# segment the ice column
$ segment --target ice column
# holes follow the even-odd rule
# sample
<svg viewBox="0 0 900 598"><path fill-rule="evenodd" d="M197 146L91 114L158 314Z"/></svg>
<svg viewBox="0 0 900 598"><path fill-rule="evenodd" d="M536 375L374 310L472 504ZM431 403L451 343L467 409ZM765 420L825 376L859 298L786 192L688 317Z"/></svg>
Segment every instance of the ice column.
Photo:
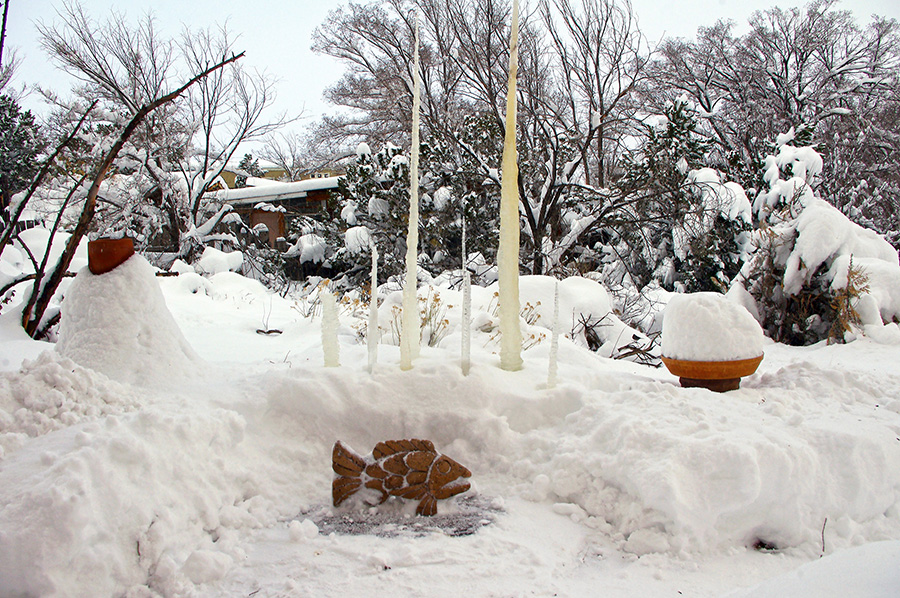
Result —
<svg viewBox="0 0 900 598"><path fill-rule="evenodd" d="M337 335L338 325L338 318L336 301L334 295L324 285L320 291L320 295L322 306L322 314L321 333L325 367L339 367L339 348Z"/></svg>
<svg viewBox="0 0 900 598"><path fill-rule="evenodd" d="M463 277L463 293L462 316L461 368L463 375L468 376L470 369L471 325L471 277L467 265L468 260L467 255L466 221L465 216L465 205L463 202L462 211L462 255Z"/></svg>
<svg viewBox="0 0 900 598"><path fill-rule="evenodd" d="M549 355L548 376L547 386L550 390L555 387L557 382L558 360L559 328L559 284L557 280L554 287L554 300L553 317L551 335L551 342Z"/></svg>
<svg viewBox="0 0 900 598"><path fill-rule="evenodd" d="M406 277L403 291L400 348L400 366L404 371L412 368L412 360L419 355L420 333L420 320L417 296L418 209L418 184L420 88L419 71L419 26L417 12L415 30L413 77L413 99L410 174L410 200L406 260Z"/></svg>
<svg viewBox="0 0 900 598"><path fill-rule="evenodd" d="M514 0L512 11L510 47L510 58L504 144L502 168L499 247L498 252L500 334L501 338L500 357L502 369L512 371L522 369L521 349L522 342L519 320L519 282L518 277L519 255L519 206L516 138L516 82L518 62L518 0Z"/></svg>
<svg viewBox="0 0 900 598"><path fill-rule="evenodd" d="M380 335L378 317L377 282L377 275L378 253L374 240L370 240L370 246L372 257L370 299L367 332L368 366L368 371L373 373L377 360L378 344Z"/></svg>

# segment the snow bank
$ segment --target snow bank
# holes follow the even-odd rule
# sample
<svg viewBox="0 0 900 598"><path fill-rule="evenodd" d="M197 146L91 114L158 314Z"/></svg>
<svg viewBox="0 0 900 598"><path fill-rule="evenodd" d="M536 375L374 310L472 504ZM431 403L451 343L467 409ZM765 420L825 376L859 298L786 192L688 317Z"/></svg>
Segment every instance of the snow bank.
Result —
<svg viewBox="0 0 900 598"><path fill-rule="evenodd" d="M366 347L351 334L339 337L344 367L322 368L318 321L286 321L292 311L279 296L265 302L234 273L207 278L203 292L173 277L160 284L190 342L230 367L197 369L176 388L128 387L52 354L0 378L15 400L0 404L0 425L8 432L0 474L0 595L205 596L259 595L338 595L335 584L349 584L345 594L412 595L426 586L444 594L464 575L476 594L503 594L509 581L520 593L586 595L576 580L610 580L610 567L630 559L661 579L658 588L673 593L675 584L665 581L681 569L702 568L704 554L723 563L760 563L750 546L760 542L785 550L771 561L818 557L824 520L829 552L900 535L900 407L895 347L876 346L865 339L846 345L796 349L769 345L763 368L726 397L700 389L683 389L663 370L601 358L568 339L560 339L558 386L546 389L548 342L524 352L521 372L500 371L487 333L475 339L470 375L462 376L452 334L438 347L426 347L410 372L398 370L399 349L383 345L375 373L366 372ZM473 471L474 491L506 507L506 513L472 537L376 538L316 535L314 514L330 510L330 454L335 439L368 452L379 440L423 437ZM104 305L120 290L128 289L127 314L148 315L147 264L134 257L109 275L75 280L73 306ZM570 313L602 313L609 299L582 280L560 282L561 302ZM287 325L278 337L257 335L252 321L266 304ZM552 282L539 278L524 281L525 293L552 311ZM660 595L664 592L638 592L626 576L612 595ZM474 303L488 306L493 293L477 287ZM570 538L564 550L547 539ZM165 315L153 317L155 325L166 327Z"/></svg>
<svg viewBox="0 0 900 598"><path fill-rule="evenodd" d="M19 371L0 376L0 460L26 443L29 438L34 438L78 423L111 414L116 414L136 408L139 403L136 393L129 387L110 380L78 365L52 351L45 351L32 361L26 360Z"/></svg>
<svg viewBox="0 0 900 598"><path fill-rule="evenodd" d="M85 268L81 270L70 287L63 302L59 341L56 350L80 365L97 371L116 381L139 385L175 383L194 374L202 363L182 334L169 311L155 276L155 271L143 257L136 255L109 273L95 276Z"/></svg>
<svg viewBox="0 0 900 598"><path fill-rule="evenodd" d="M857 547L813 561L789 573L769 580L750 590L728 594L729 598L842 598L849 596L872 598L896 598L900 585L900 541L884 541Z"/></svg>
<svg viewBox="0 0 900 598"><path fill-rule="evenodd" d="M265 503L254 499L254 472L232 452L242 438L244 421L232 411L182 412L172 407L164 411L144 406L139 414L106 417L102 422L69 427L53 437L45 436L34 441L34 452L9 460L0 472L0 583L0 594L43 596L120 596L135 586L149 586L166 596L186 595L186 580L211 581L210 576L200 577L194 551L213 549L211 533L224 524L258 527L260 519L271 522Z"/></svg>
<svg viewBox="0 0 900 598"><path fill-rule="evenodd" d="M213 275L221 272L234 271L239 271L243 263L243 256L241 252L237 251L226 253L212 247L206 247L200 259L194 264L194 268L199 274L206 275Z"/></svg>
<svg viewBox="0 0 900 598"><path fill-rule="evenodd" d="M676 294L671 297L663 314L662 337L662 354L673 359L705 361L719 361L755 358L763 353L763 332L757 321L742 305L731 301L721 294L709 292L687 294Z"/></svg>

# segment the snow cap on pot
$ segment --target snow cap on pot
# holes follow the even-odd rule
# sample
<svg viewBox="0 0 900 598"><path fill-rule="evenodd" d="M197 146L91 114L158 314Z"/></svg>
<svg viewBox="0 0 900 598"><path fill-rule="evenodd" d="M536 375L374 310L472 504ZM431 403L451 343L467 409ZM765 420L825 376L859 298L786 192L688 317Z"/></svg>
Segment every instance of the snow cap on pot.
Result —
<svg viewBox="0 0 900 598"><path fill-rule="evenodd" d="M763 357L763 333L758 323L744 307L716 293L697 293L673 296L663 314L662 337L662 360L671 373L678 376L682 387L700 387L717 392L725 392L740 388L740 378L754 373Z"/></svg>
<svg viewBox="0 0 900 598"><path fill-rule="evenodd" d="M664 311L662 330L662 355L673 359L699 361L727 361L754 358L763 354L763 333L759 324L744 306L729 300L723 295L712 292L673 295Z"/></svg>

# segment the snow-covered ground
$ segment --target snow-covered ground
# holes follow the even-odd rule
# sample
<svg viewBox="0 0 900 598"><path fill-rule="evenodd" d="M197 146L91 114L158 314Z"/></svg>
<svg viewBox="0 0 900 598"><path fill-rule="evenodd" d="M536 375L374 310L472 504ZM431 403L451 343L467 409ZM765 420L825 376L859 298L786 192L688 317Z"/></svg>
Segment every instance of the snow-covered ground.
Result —
<svg viewBox="0 0 900 598"><path fill-rule="evenodd" d="M526 328L523 370L509 373L499 368L492 289L473 289L472 370L467 377L460 370L460 292L438 288L445 324L437 347L424 347L411 372L399 370L399 348L390 342L391 295L380 310L384 332L374 373L367 372L368 352L359 330L367 315L347 306L340 317L340 368L323 367L321 317L307 318L308 304L275 295L234 273L156 278L140 257L98 278L83 271L68 290L58 345L28 341L9 314L0 317L0 534L0 596L410 596L459 594L474 596L816 596L900 596L900 330L893 324L849 344L795 348L767 343L760 370L726 395L682 387L666 370L603 357L564 337L559 343L557 384L547 387L553 283L540 277L523 279L522 298L542 317ZM442 501L434 521L413 516L415 505L386 504L375 512L336 512L331 507L331 448L338 439L364 454L381 440L422 437L471 470L473 489L453 502ZM581 278L560 283L561 314L609 307L601 288ZM611 319L603 340L614 343L631 331ZM256 329L280 329L282 334L260 335Z"/></svg>

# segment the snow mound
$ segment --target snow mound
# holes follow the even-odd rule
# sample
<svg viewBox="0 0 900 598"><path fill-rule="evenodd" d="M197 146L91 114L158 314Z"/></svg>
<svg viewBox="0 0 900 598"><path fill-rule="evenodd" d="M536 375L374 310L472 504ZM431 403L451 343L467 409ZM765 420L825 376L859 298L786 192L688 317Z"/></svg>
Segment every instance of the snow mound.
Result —
<svg viewBox="0 0 900 598"><path fill-rule="evenodd" d="M131 410L137 407L138 400L134 392L128 387L99 376L52 351L44 351L35 360L24 362L19 372L0 373L0 460L13 451L21 447L27 440L87 420Z"/></svg>
<svg viewBox="0 0 900 598"><path fill-rule="evenodd" d="M896 598L900 585L900 541L883 541L857 547L826 556L819 560L813 561L789 573L769 580L750 590L728 594L729 598L844 598L848 596L871 598ZM852 592L847 582L852 579Z"/></svg>
<svg viewBox="0 0 900 598"><path fill-rule="evenodd" d="M532 326L545 330L552 330L554 323L553 311L555 287L559 284L559 330L581 346L590 347L604 357L615 355L620 348L628 344L641 334L621 321L615 314L607 291L600 283L586 278L575 276L558 281L551 276L532 275L519 277L519 288L520 304ZM498 288L495 282L486 290L494 291Z"/></svg>
<svg viewBox="0 0 900 598"><path fill-rule="evenodd" d="M201 257L194 265L195 270L200 274L205 275L211 275L223 272L236 271L240 270L243 263L243 254L238 251L234 251L226 253L212 247L206 247Z"/></svg>
<svg viewBox="0 0 900 598"><path fill-rule="evenodd" d="M140 385L167 383L185 379L195 373L202 363L181 332L168 309L153 268L143 257L135 255L112 271L102 275L93 275L86 269L81 270L70 287L63 302L59 341L55 350L80 365L95 370L118 382Z"/></svg>
<svg viewBox="0 0 900 598"><path fill-rule="evenodd" d="M759 324L745 307L717 293L703 292L688 294L678 294L671 296L663 315L662 336L662 354L673 359L705 361L719 361L754 358L762 354L764 336Z"/></svg>

